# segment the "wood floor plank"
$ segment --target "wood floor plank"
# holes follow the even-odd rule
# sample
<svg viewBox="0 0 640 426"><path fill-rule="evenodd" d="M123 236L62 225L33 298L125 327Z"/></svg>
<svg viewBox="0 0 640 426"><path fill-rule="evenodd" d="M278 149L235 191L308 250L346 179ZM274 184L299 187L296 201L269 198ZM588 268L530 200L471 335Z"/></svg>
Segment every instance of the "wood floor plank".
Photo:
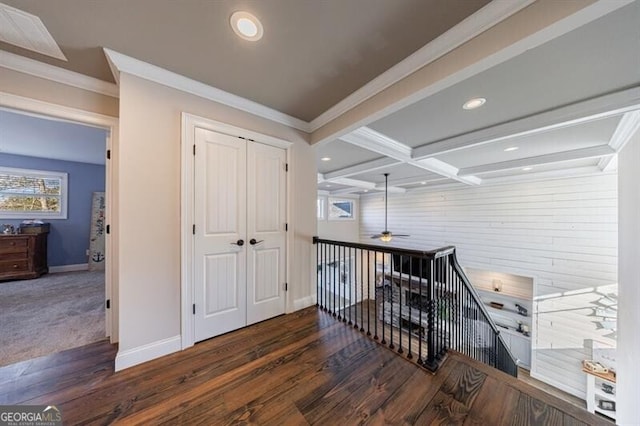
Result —
<svg viewBox="0 0 640 426"><path fill-rule="evenodd" d="M456 360L449 358L440 369L437 374L432 374L418 368L410 378L401 386L397 388L394 392L365 423L370 425L389 424L397 425L402 424L410 425L416 424L416 420L428 404L438 392L440 387L452 371L457 368L458 364Z"/></svg>
<svg viewBox="0 0 640 426"><path fill-rule="evenodd" d="M551 406L541 401L521 392L517 405L512 424L515 426L520 425L534 425L557 426L561 426L564 421L562 412Z"/></svg>
<svg viewBox="0 0 640 426"><path fill-rule="evenodd" d="M473 425L502 425L507 426L511 425L514 412L520 396L520 391L490 376L487 376L479 393L472 406L464 423L466 426Z"/></svg>
<svg viewBox="0 0 640 426"><path fill-rule="evenodd" d="M435 376L410 361L316 308L310 308L274 319L200 343L191 348L117 373L113 372L114 348L110 345L96 345L0 369L0 401L55 405L61 408L65 424L83 425L88 424L270 424L319 425L376 424L545 424L590 425L609 424L603 420L489 367L452 352Z"/></svg>

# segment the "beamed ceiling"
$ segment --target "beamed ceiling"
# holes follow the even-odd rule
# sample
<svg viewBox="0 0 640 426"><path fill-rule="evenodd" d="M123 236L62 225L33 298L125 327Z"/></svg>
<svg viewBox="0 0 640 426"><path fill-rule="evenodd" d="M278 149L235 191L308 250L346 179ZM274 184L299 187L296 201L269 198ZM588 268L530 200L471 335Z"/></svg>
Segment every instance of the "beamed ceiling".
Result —
<svg viewBox="0 0 640 426"><path fill-rule="evenodd" d="M0 64L16 70L15 54L111 83L115 82L103 47L117 68L120 57L156 66L256 103L308 134L318 157L318 188L336 194L373 192L382 188L383 173L390 173L390 184L396 193L446 184L476 185L513 180L550 178L615 171L616 155L640 124L640 0L587 0L579 2L456 0L293 0L233 1L112 0L99 2L79 0L3 0L6 4L40 17L68 60L64 61L1 42ZM230 30L229 17L236 9L252 12L264 25L264 38L254 43L240 39ZM487 98L486 104L477 110L462 110L463 102L475 97Z"/></svg>

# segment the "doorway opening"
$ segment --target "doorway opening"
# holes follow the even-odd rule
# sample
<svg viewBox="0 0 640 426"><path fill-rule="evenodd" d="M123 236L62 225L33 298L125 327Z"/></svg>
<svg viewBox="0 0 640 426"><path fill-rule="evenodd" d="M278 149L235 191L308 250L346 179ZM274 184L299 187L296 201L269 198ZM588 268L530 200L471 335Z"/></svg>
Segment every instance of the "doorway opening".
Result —
<svg viewBox="0 0 640 426"><path fill-rule="evenodd" d="M23 98L3 94L0 112L0 225L0 318L3 326L0 332L3 345L0 351L0 367L104 340L117 341L117 328L113 325L112 302L111 244L106 235L110 214L111 169L105 158L111 143L111 135L117 124L117 119Z"/></svg>

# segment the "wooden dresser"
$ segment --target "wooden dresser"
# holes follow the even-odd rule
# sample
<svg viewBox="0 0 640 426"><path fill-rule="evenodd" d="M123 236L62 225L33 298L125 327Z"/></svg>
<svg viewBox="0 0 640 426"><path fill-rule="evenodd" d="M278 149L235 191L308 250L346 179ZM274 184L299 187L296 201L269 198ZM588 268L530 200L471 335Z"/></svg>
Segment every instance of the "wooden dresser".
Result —
<svg viewBox="0 0 640 426"><path fill-rule="evenodd" d="M19 279L31 279L36 278L43 274L48 272L47 257L47 239L48 233L38 233L36 234L16 234L8 235L0 234L0 281Z"/></svg>

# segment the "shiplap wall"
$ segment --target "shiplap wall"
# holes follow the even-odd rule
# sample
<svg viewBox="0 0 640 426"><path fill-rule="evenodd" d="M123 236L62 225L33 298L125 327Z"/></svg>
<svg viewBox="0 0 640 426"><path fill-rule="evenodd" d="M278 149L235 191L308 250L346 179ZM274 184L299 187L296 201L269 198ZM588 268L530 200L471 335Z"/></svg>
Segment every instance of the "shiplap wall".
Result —
<svg viewBox="0 0 640 426"><path fill-rule="evenodd" d="M573 298L552 312L546 309L551 297L561 299L567 292L587 292L598 287L617 284L617 178L614 173L591 176L496 185L466 186L427 189L389 196L389 228L392 232L411 234L409 239L394 238L393 244L409 248L426 249L449 245L455 245L461 266L532 277L535 281L534 300L544 297L545 313L535 317L532 363L532 375L584 399L586 382L580 363L587 353L583 343L584 339L594 339L608 343L616 343L606 336L611 332L597 328L592 316L592 298ZM380 193L360 198L361 218L360 237L363 242L371 242L369 236L381 231L384 223L384 200Z"/></svg>

